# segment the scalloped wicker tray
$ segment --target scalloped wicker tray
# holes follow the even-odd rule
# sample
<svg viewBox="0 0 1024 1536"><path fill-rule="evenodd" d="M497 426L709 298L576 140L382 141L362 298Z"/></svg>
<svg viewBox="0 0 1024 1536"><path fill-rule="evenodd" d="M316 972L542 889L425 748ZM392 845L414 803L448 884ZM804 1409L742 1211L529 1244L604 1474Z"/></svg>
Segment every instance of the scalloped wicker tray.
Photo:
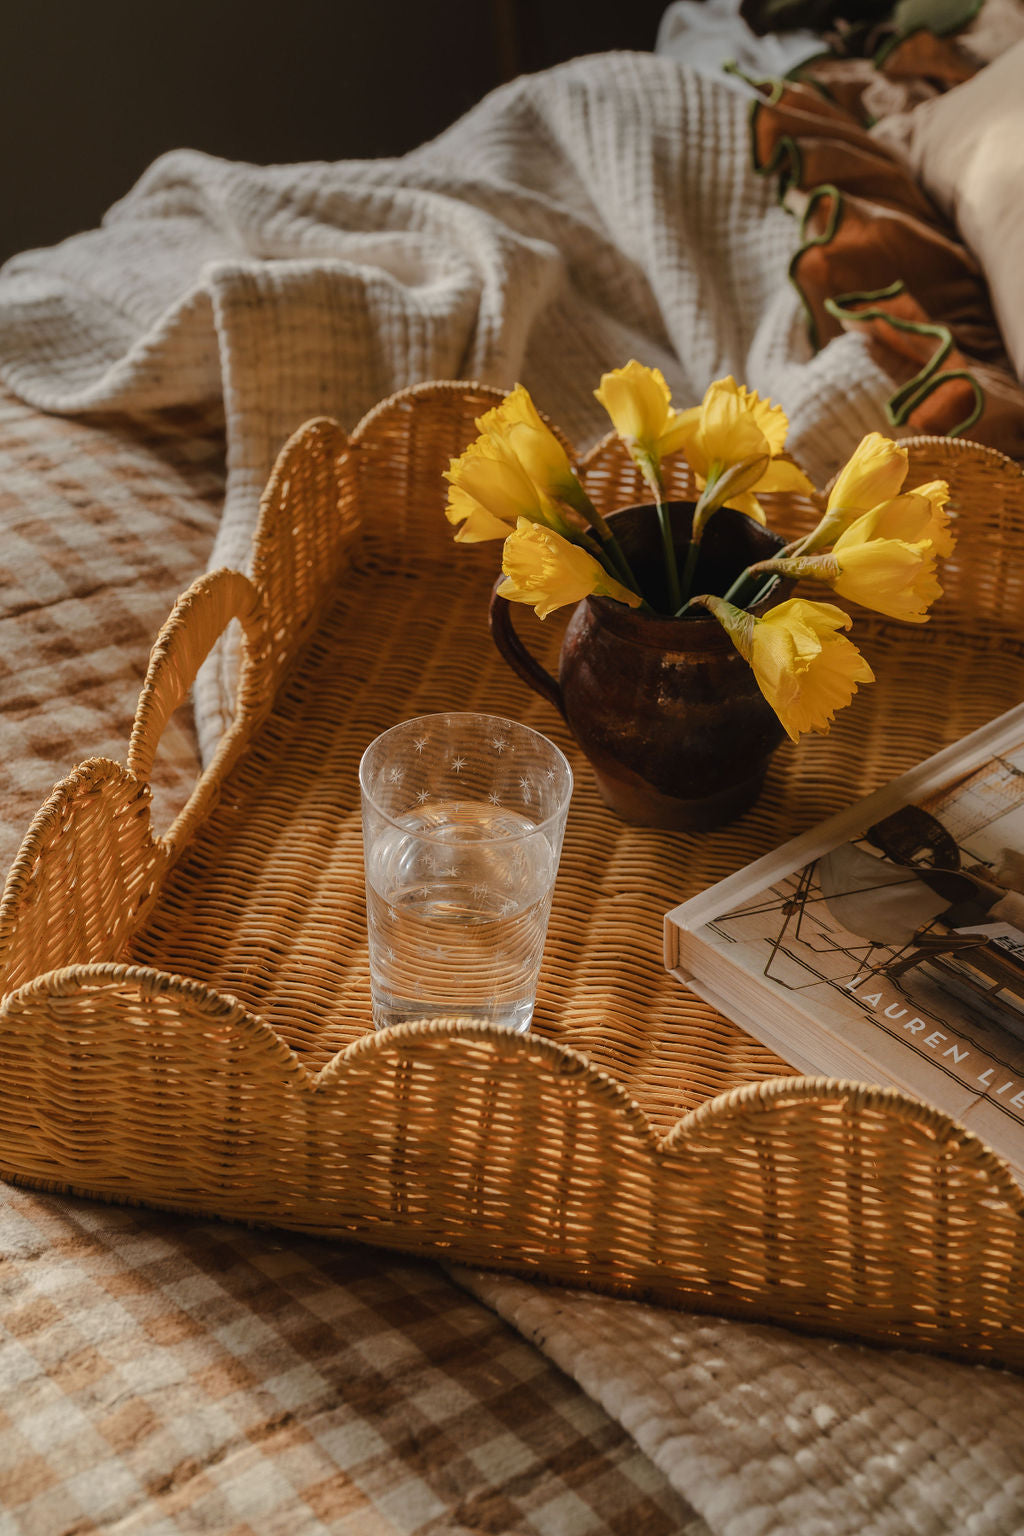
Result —
<svg viewBox="0 0 1024 1536"><path fill-rule="evenodd" d="M779 751L760 803L738 824L704 837L626 827L605 808L558 717L503 666L486 634L496 546L454 546L442 514L441 468L474 436L473 418L499 397L483 387L440 383L405 392L375 409L348 438L330 421L309 422L284 449L264 499L250 577L224 570L200 579L179 602L156 643L124 766L94 758L62 781L34 821L9 878L0 914L0 1174L33 1185L346 1237L737 1316L1024 1366L1024 1196L1001 1161L951 1120L891 1091L790 1076L783 1064L667 976L661 957L662 915L677 902L1017 701L1024 676L1024 482L1011 462L977 446L922 439L912 445L914 479L949 477L966 528L937 618L925 630L858 621L858 636L880 676L825 737ZM578 779L554 904L533 1033L522 1037L452 1019L375 1035L370 1020L357 772L362 747L397 719L449 707L513 714L551 735L572 756ZM161 732L211 648L234 617L244 634L235 720L167 835L154 834L148 782ZM583 463L591 494L606 510L641 497L632 467L612 440ZM772 521L795 532L812 509L779 501ZM550 662L560 638L552 620L530 639ZM672 492L692 489L680 468Z"/></svg>

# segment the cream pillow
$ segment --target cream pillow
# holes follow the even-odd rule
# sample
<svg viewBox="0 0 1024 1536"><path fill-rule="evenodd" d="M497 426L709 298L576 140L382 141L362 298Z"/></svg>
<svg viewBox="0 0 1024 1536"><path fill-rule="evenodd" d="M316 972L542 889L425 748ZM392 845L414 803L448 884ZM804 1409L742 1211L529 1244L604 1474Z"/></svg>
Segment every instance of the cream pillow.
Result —
<svg viewBox="0 0 1024 1536"><path fill-rule="evenodd" d="M980 262L988 283L995 315L1018 378L1024 383L1024 40L962 84L904 114L878 120L872 132L902 156L917 179L939 208L954 220L963 239Z"/></svg>

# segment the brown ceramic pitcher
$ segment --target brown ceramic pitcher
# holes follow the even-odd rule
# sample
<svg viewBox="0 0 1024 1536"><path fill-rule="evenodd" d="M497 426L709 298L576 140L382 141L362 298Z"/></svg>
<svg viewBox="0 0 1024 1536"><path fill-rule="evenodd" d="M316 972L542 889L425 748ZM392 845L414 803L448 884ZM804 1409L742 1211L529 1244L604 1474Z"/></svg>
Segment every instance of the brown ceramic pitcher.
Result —
<svg viewBox="0 0 1024 1536"><path fill-rule="evenodd" d="M530 654L513 627L510 604L493 592L490 613L492 636L509 666L561 712L591 764L602 797L626 822L684 830L707 830L735 819L757 798L771 755L786 733L762 694L750 669L716 619L700 606L680 619L642 612L605 598L588 597L577 605L568 623L561 650L557 680ZM694 592L723 595L747 564L776 555L785 541L742 514L724 508L710 519L702 541ZM656 508L641 506L623 509L608 518L650 602L668 608ZM693 502L668 504L673 535L681 569L692 522ZM750 611L760 614L786 596L781 582Z"/></svg>

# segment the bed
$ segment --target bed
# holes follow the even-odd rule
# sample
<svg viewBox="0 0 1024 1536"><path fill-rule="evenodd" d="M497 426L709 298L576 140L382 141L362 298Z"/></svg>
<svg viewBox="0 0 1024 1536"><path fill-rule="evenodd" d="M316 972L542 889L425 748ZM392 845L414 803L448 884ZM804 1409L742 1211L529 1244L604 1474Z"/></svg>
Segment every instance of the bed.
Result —
<svg viewBox="0 0 1024 1536"><path fill-rule="evenodd" d="M660 54L595 56L507 85L441 138L399 161L256 168L182 151L161 158L98 230L47 252L18 256L0 274L3 555L0 829L5 867L52 782L89 754L122 759L150 646L176 595L207 565L245 566L260 491L282 442L303 419L327 413L349 426L391 392L432 377L529 384L542 408L583 448L601 431L590 389L601 370L635 354L663 368L677 400L696 399L709 378L730 370L787 406L793 453L821 482L865 431L960 433L1018 460L1024 446L1009 299L992 306L974 258L958 256L955 314L941 285L909 298L877 267L851 286L845 246L830 269L821 233L843 228L816 189L839 185L817 110L848 152L864 135L861 80L846 115L812 85L744 91L673 55L667 26ZM8 1187L2 1189L3 1463L0 1508L11 1531L282 1531L679 1533L972 1531L997 1536L1024 1528L1023 1384L1010 1374L465 1271L333 1243ZM195 718L171 722L160 770L164 817L178 808L230 709L231 657L220 657L197 684ZM886 185L908 199L931 151L908 130L904 97L887 130ZM943 92L928 74L928 101L954 100L989 67L975 58ZM990 702L981 696L951 710L941 728L952 740ZM915 208L933 241L956 244L929 197ZM780 176L790 197L803 194L804 239L778 198ZM1001 658L1004 687L1019 694L1019 652Z"/></svg>

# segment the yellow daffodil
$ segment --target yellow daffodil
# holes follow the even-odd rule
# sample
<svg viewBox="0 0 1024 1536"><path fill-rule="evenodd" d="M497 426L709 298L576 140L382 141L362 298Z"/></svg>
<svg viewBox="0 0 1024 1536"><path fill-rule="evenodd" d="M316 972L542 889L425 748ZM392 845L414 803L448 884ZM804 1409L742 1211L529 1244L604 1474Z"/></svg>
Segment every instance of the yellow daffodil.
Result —
<svg viewBox="0 0 1024 1536"><path fill-rule="evenodd" d="M468 542L508 537L520 515L567 535L589 524L605 543L610 539L610 530L595 509L555 433L543 422L527 390L518 384L503 401L475 421L481 436L457 459L452 460L445 476L451 486L445 515L457 528L455 539Z"/></svg>
<svg viewBox="0 0 1024 1536"><path fill-rule="evenodd" d="M929 538L939 558L948 558L954 550L956 541L951 525L947 505L949 498L948 482L936 480L918 486L892 502L914 503L899 515L907 517L899 532L895 522L887 530L890 536L910 539ZM922 500L927 503L927 510L922 509L918 504Z"/></svg>
<svg viewBox="0 0 1024 1536"><path fill-rule="evenodd" d="M758 563L748 568L748 574L775 573L794 580L807 579L826 583L838 594L868 609L902 621L919 623L928 621L928 607L943 591L935 575L935 552L929 540L911 542L898 539L870 538L860 541L853 537L848 542L822 554L775 559Z"/></svg>
<svg viewBox="0 0 1024 1536"><path fill-rule="evenodd" d="M860 684L874 681L874 674L854 644L836 631L850 627L850 617L834 605L794 599L778 605L759 618L717 597L703 597L699 600L716 616L751 667L762 694L775 711L790 738L795 741L804 731L827 733L837 710L848 705Z"/></svg>
<svg viewBox="0 0 1024 1536"><path fill-rule="evenodd" d="M907 472L908 454L904 447L876 432L865 435L836 479L827 498L827 512L844 512L855 516L897 496L902 489Z"/></svg>
<svg viewBox="0 0 1024 1536"><path fill-rule="evenodd" d="M893 499L856 519L835 542L831 554L821 558L835 562L838 571L831 583L836 593L887 616L911 622L926 622L930 605L943 591L935 575L936 551L930 538L907 539L899 533L929 519L933 508L927 497L907 497Z"/></svg>
<svg viewBox="0 0 1024 1536"><path fill-rule="evenodd" d="M775 572L795 579L808 578L827 582L838 594L872 610L903 621L920 623L928 620L928 609L942 591L935 572L937 556L951 553L955 543L944 507L948 491L945 482L932 482L916 491L892 498L852 520L836 540L831 552L777 558L751 566L751 572Z"/></svg>
<svg viewBox="0 0 1024 1536"><path fill-rule="evenodd" d="M811 493L814 486L798 467L782 457L788 425L784 410L727 377L711 383L700 406L681 415L676 434L677 446L681 446L701 488L694 524L694 538L698 541L708 517L719 507L727 504L764 524L767 518L753 491Z"/></svg>
<svg viewBox="0 0 1024 1536"><path fill-rule="evenodd" d="M935 482L884 502L855 518L835 542L834 549L838 550L875 540L900 540L910 542L926 541L937 555L945 556L952 552L955 542L945 510L945 500L949 490L944 482Z"/></svg>
<svg viewBox="0 0 1024 1536"><path fill-rule="evenodd" d="M444 475L450 485L446 516L456 528L455 540L469 542L508 537L520 517L566 531L566 522L549 496L534 483L509 445L487 433L474 441L459 458L453 459Z"/></svg>
<svg viewBox="0 0 1024 1536"><path fill-rule="evenodd" d="M566 451L553 431L543 421L528 391L518 383L501 403L478 419L476 424L481 434L505 445L529 479L543 495L555 502L565 502L589 519L594 507L573 469Z"/></svg>
<svg viewBox="0 0 1024 1536"><path fill-rule="evenodd" d="M830 583L836 593L871 610L902 621L918 623L927 622L929 606L943 591L936 577L934 553L928 540L914 543L898 540L873 540L860 544L853 544L822 558L836 562L837 571Z"/></svg>
<svg viewBox="0 0 1024 1536"><path fill-rule="evenodd" d="M623 367L604 374L595 395L610 416L614 427L653 493L657 509L672 611L679 607L682 596L671 524L663 502L662 458L679 448L688 413L677 412L672 408L670 390L660 370L646 367L633 359Z"/></svg>
<svg viewBox="0 0 1024 1536"><path fill-rule="evenodd" d="M542 619L556 609L590 595L608 596L631 607L640 606L641 598L609 575L594 556L543 525L521 518L515 530L505 541L502 564L506 579L497 590L504 598L533 605L538 616Z"/></svg>
<svg viewBox="0 0 1024 1536"><path fill-rule="evenodd" d="M825 513L814 531L799 543L799 553L809 553L827 547L861 514L899 495L907 473L908 455L905 448L876 432L872 432L863 438L837 477L828 496Z"/></svg>
<svg viewBox="0 0 1024 1536"><path fill-rule="evenodd" d="M685 414L672 409L670 389L659 369L644 366L634 359L622 367L603 374L595 395L608 414L615 430L648 479L659 478L661 460L680 446L680 433Z"/></svg>

